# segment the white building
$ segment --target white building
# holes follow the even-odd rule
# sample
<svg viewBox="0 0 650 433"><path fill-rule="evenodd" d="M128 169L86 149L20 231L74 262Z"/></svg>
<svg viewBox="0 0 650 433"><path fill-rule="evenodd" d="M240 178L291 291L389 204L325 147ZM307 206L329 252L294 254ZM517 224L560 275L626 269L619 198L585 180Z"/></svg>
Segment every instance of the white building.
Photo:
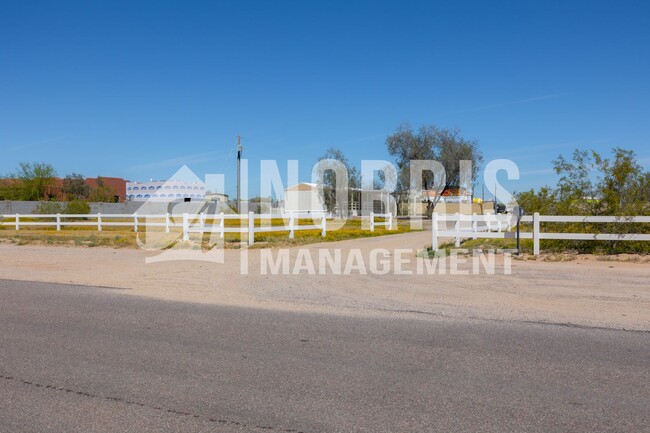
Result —
<svg viewBox="0 0 650 433"><path fill-rule="evenodd" d="M349 194L348 209L346 210L335 209L333 214L338 215L343 213L347 216L368 216L371 212L378 213L396 213L396 206L391 204L391 198L389 193L381 190L370 190L352 189ZM295 211L315 213L327 211L320 192L320 185L313 183L302 182L285 189L284 207L285 211Z"/></svg>
<svg viewBox="0 0 650 433"><path fill-rule="evenodd" d="M314 183L303 182L289 187L285 189L284 207L286 212L290 211L311 212L323 212L325 208L319 192L319 186Z"/></svg>
<svg viewBox="0 0 650 433"><path fill-rule="evenodd" d="M150 200L157 201L184 201L189 198L192 201L201 201L205 199L206 191L205 183L201 182L188 182L180 180L169 180L153 181L146 182L126 182L126 197L128 201L146 201Z"/></svg>

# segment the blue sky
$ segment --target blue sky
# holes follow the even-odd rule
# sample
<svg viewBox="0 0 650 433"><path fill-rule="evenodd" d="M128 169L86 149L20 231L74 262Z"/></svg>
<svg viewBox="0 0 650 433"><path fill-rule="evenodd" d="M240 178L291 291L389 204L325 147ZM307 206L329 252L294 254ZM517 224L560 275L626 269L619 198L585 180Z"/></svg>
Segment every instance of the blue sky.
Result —
<svg viewBox="0 0 650 433"><path fill-rule="evenodd" d="M650 8L647 2L362 2L173 2L169 1L3 2L0 12L0 174L12 171L20 161L48 161L63 175L71 172L142 180L167 178L183 163L199 174L226 173L226 192L235 193L235 136L240 133L251 168L251 194L258 190L255 174L260 159L299 159L302 180L309 180L311 166L327 147L340 147L354 164L364 159L388 159L384 138L402 122L460 128L464 136L478 140L486 159L511 158L520 166L521 180L509 188L520 190L555 182L551 162L560 153L568 154L575 148L591 148L604 152L615 146L634 149L644 167L650 167Z"/></svg>

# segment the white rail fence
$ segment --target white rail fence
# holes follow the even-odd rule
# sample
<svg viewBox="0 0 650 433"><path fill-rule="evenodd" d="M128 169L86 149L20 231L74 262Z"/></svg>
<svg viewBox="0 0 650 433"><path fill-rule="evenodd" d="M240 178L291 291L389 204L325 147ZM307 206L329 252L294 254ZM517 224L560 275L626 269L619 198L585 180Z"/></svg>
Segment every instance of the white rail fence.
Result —
<svg viewBox="0 0 650 433"><path fill-rule="evenodd" d="M394 224L394 219L392 213L382 214L370 212L369 216L370 224L370 232L374 232L376 226L385 226L389 230L395 229ZM375 221L376 218L383 219L383 221Z"/></svg>
<svg viewBox="0 0 650 433"><path fill-rule="evenodd" d="M516 238L516 232L511 230L517 225L517 217L511 214L485 215L441 214L433 213L432 222L432 249L437 252L441 238L452 238L455 242L455 247L459 247L462 239L495 238L499 239ZM533 239L533 255L540 255L540 240L546 239L557 240L592 240L615 241L650 241L650 234L630 233L585 233L541 232L540 227L540 222L567 223L575 222L584 223L650 223L650 216L550 216L535 214L521 216L520 223L532 223L532 232L520 231L520 239ZM445 224L441 229L440 223ZM448 226L452 223L452 229Z"/></svg>
<svg viewBox="0 0 650 433"><path fill-rule="evenodd" d="M256 214L252 212L245 214L208 214L204 213L196 214L185 213L181 214L100 214L9 214L1 215L0 225L11 226L18 230L24 227L39 226L55 226L58 232L64 227L87 226L96 227L98 231L102 231L103 227L117 226L130 227L137 233L140 228L157 227L164 227L166 233L170 232L173 227L182 229L182 241L189 241L191 233L218 233L222 239L226 233L234 233L247 234L247 241L249 245L255 243L255 233L288 232L288 238L294 238L296 231L307 230L320 230L322 238L326 236L327 230L327 216L326 212L302 211L289 211L284 214ZM374 232L375 226L385 226L391 230L393 226L394 219L392 214L370 214L370 230ZM240 225L226 226L226 220L235 220L240 221ZM281 225L271 225L271 219L281 219L285 222ZM313 224L300 224L300 220L311 219ZM383 219L385 221L375 221L376 218Z"/></svg>

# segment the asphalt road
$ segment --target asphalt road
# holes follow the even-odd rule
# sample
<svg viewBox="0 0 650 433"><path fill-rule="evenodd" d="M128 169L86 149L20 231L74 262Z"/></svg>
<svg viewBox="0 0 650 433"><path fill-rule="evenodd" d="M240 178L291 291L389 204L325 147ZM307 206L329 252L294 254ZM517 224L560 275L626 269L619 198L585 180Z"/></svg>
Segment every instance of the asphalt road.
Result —
<svg viewBox="0 0 650 433"><path fill-rule="evenodd" d="M650 431L650 333L576 328L564 326L469 320L382 318L373 319L276 312L168 302L129 296L112 289L0 280L0 432L17 432L357 432L543 431L547 432Z"/></svg>

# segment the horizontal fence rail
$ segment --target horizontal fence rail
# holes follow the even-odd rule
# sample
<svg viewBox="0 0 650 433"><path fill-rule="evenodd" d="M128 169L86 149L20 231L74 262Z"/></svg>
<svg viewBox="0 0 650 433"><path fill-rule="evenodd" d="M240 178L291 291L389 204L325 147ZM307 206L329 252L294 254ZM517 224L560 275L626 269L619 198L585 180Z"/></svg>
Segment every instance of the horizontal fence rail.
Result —
<svg viewBox="0 0 650 433"><path fill-rule="evenodd" d="M455 246L459 247L462 239L468 239L488 238L499 239L516 238L516 232L511 230L517 225L517 216L510 214L465 215L461 214L438 214L434 212L432 218L432 250L438 251L440 238L454 238ZM541 232L540 222L565 223L614 223L618 224L633 223L650 223L650 216L560 216L542 215L536 213L532 215L525 215L520 218L520 223L532 223L532 232L526 232L520 231L520 239L533 239L533 255L540 255L540 240L591 240L614 241L650 241L650 234L638 233L576 233L554 232ZM448 227L451 222L452 228Z"/></svg>
<svg viewBox="0 0 650 433"><path fill-rule="evenodd" d="M290 239L295 238L295 231L320 230L322 238L326 236L327 230L327 213L320 211L285 211L285 214L256 214L252 212L245 214L208 214L204 213L194 214L185 213L181 214L100 214L10 214L0 215L0 225L11 226L20 231L21 227L44 226L56 227L57 232L66 227L85 226L97 227L97 231L102 231L103 227L115 226L130 227L137 233L140 228L155 227L164 227L167 234L173 228L181 228L183 241L189 241L191 233L218 233L222 239L226 233L247 234L247 243L251 246L255 241L255 233L287 232ZM374 226L384 225L391 229L394 219L392 214L371 214L371 230L375 231ZM242 223L238 226L226 226L226 220L237 220ZM272 225L271 219L283 219L283 225ZM313 224L304 224L305 220L311 219ZM386 221L375 221L375 218L384 218Z"/></svg>
<svg viewBox="0 0 650 433"><path fill-rule="evenodd" d="M392 213L382 214L378 213L370 212L369 216L370 224L370 232L374 232L376 226L385 226L388 230L392 230L395 228L393 224L394 219ZM383 219L383 221L376 221L375 218Z"/></svg>

